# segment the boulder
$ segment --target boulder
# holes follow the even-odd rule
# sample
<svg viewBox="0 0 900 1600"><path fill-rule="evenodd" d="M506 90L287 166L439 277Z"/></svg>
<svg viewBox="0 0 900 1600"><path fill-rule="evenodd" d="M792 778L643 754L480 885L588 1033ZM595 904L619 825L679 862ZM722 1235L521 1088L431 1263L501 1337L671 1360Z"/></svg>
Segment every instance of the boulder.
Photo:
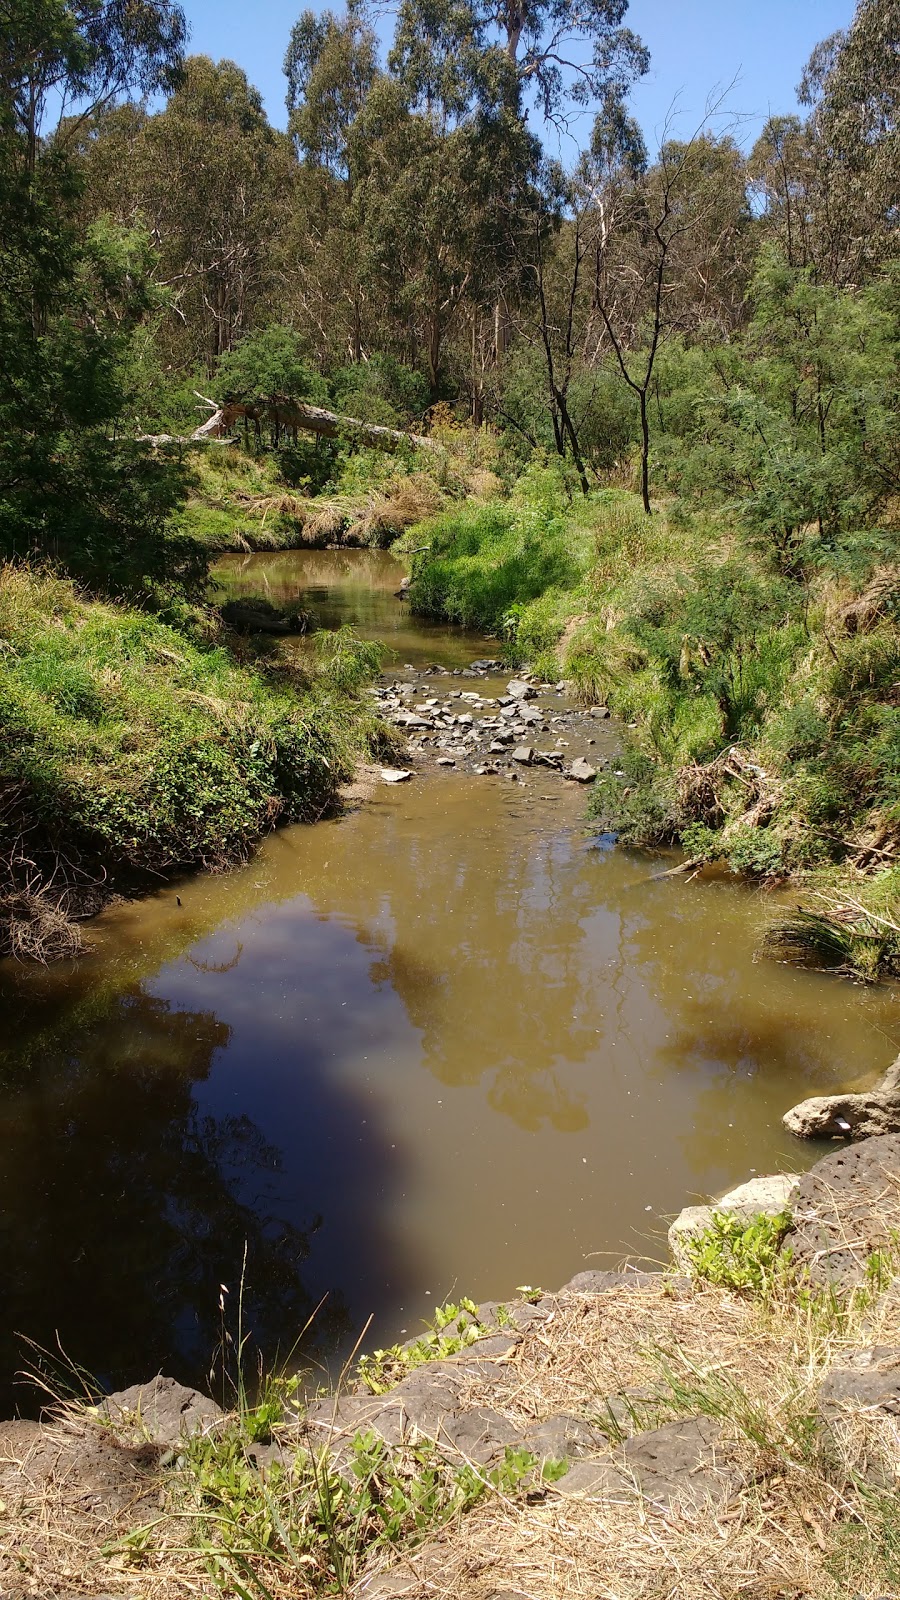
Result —
<svg viewBox="0 0 900 1600"><path fill-rule="evenodd" d="M697 1205L684 1208L669 1228L668 1239L671 1252L676 1264L686 1270L690 1268L689 1244L711 1227L715 1213L733 1215L748 1224L760 1215L775 1216L791 1210L800 1184L799 1176L780 1174L755 1178L727 1193L720 1199L705 1205Z"/></svg>
<svg viewBox="0 0 900 1600"><path fill-rule="evenodd" d="M225 1414L213 1400L201 1392L180 1384L172 1378L159 1375L146 1384L137 1384L108 1396L97 1410L109 1420L116 1432L137 1436L165 1449L174 1448L183 1437L206 1431L222 1420Z"/></svg>
<svg viewBox="0 0 900 1600"><path fill-rule="evenodd" d="M520 764L531 765L533 758L533 751L531 747L525 746L517 746L512 752L512 759Z"/></svg>
<svg viewBox="0 0 900 1600"><path fill-rule="evenodd" d="M839 1094L813 1097L800 1103L785 1114L783 1121L786 1128L797 1137L808 1139L823 1138L856 1140L900 1132L900 1056L877 1083L869 1092Z"/></svg>
<svg viewBox="0 0 900 1600"><path fill-rule="evenodd" d="M413 776L412 770L408 769L394 769L386 768L381 770L380 774L382 781L388 784L397 784L410 780Z"/></svg>
<svg viewBox="0 0 900 1600"><path fill-rule="evenodd" d="M879 1412L900 1417L900 1350L895 1347L876 1346L869 1348L843 1352L840 1356L841 1366L829 1371L822 1383L819 1396L820 1409L827 1415L846 1408L858 1411Z"/></svg>
<svg viewBox="0 0 900 1600"><path fill-rule="evenodd" d="M221 615L227 625L241 632L261 632L286 635L313 631L313 619L310 613L303 611L288 612L262 597L228 600L221 608Z"/></svg>
<svg viewBox="0 0 900 1600"><path fill-rule="evenodd" d="M514 679L509 682L507 686L507 692L512 699L518 701L524 701L532 699L536 697L536 690L531 684L524 681Z"/></svg>
<svg viewBox="0 0 900 1600"><path fill-rule="evenodd" d="M576 1275L563 1286L559 1294L574 1293L593 1295L623 1289L639 1289L657 1286L661 1282L660 1274L636 1269L625 1270L587 1270Z"/></svg>
<svg viewBox="0 0 900 1600"><path fill-rule="evenodd" d="M576 1495L621 1502L633 1497L636 1492L664 1511L678 1505L693 1507L723 1504L744 1486L744 1478L731 1459L731 1450L719 1423L707 1416L684 1418L635 1435L618 1450L601 1458L578 1461L553 1487L564 1496Z"/></svg>
<svg viewBox="0 0 900 1600"><path fill-rule="evenodd" d="M900 1134L876 1136L858 1144L845 1145L823 1158L800 1181L794 1199L794 1230L790 1241L794 1265L807 1273L812 1282L854 1284L865 1281L868 1259L875 1250L892 1250L900 1230Z"/></svg>

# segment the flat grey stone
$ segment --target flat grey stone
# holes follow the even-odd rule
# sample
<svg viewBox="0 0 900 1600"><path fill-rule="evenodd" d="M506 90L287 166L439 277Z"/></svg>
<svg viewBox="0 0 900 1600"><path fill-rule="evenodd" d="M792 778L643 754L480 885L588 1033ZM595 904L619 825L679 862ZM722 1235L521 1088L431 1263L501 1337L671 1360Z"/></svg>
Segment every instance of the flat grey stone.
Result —
<svg viewBox="0 0 900 1600"><path fill-rule="evenodd" d="M830 1370L822 1383L819 1396L820 1408L828 1413L836 1408L851 1408L857 1411L876 1411L900 1416L900 1349L893 1347L875 1347L841 1354L841 1367Z"/></svg>
<svg viewBox="0 0 900 1600"><path fill-rule="evenodd" d="M597 1460L582 1460L574 1463L565 1475L553 1484L553 1490L563 1496L582 1496L589 1498L621 1500L627 1498L627 1484L610 1457Z"/></svg>
<svg viewBox="0 0 900 1600"><path fill-rule="evenodd" d="M164 1448L174 1447L183 1437L205 1431L223 1419L224 1413L211 1398L168 1377L158 1376L145 1384L137 1384L108 1396L98 1409L107 1417L117 1431L124 1428Z"/></svg>
<svg viewBox="0 0 900 1600"><path fill-rule="evenodd" d="M404 1417L402 1403L394 1390L386 1395L343 1395L339 1397L326 1397L313 1403L308 1409L304 1418L307 1429L324 1442L341 1439L351 1439L357 1432L374 1430L384 1438L392 1437L401 1442Z"/></svg>
<svg viewBox="0 0 900 1600"><path fill-rule="evenodd" d="M723 1443L721 1426L711 1418L700 1416L678 1420L651 1431L638 1434L624 1443L619 1457L624 1471L632 1474L644 1497L667 1506L679 1501L683 1503L722 1502L742 1487L744 1479L729 1462L729 1451Z"/></svg>
<svg viewBox="0 0 900 1600"><path fill-rule="evenodd" d="M518 763L527 765L531 764L533 757L533 751L531 747L527 746L517 746L512 752L512 759Z"/></svg>
<svg viewBox="0 0 900 1600"><path fill-rule="evenodd" d="M522 1444L541 1461L578 1459L588 1456L599 1456L607 1449L607 1440L604 1434L582 1418L566 1415L560 1415L549 1418L526 1429L522 1436Z"/></svg>
<svg viewBox="0 0 900 1600"><path fill-rule="evenodd" d="M521 1439L518 1430L504 1418L489 1408L479 1407L467 1410L444 1422L439 1443L443 1451L449 1446L466 1460L481 1466L487 1466L503 1457L506 1447L520 1445Z"/></svg>
<svg viewBox="0 0 900 1600"><path fill-rule="evenodd" d="M522 680L512 679L507 686L507 693L513 700L520 701L530 700L536 698L536 691L532 685Z"/></svg>
<svg viewBox="0 0 900 1600"><path fill-rule="evenodd" d="M628 1270L585 1271L577 1274L560 1289L559 1293L576 1293L594 1295L614 1290L647 1288L660 1284L662 1275L658 1273L636 1269Z"/></svg>
<svg viewBox="0 0 900 1600"><path fill-rule="evenodd" d="M583 758L576 758L568 770L566 776L575 781L582 783L592 783L596 777L596 769Z"/></svg>

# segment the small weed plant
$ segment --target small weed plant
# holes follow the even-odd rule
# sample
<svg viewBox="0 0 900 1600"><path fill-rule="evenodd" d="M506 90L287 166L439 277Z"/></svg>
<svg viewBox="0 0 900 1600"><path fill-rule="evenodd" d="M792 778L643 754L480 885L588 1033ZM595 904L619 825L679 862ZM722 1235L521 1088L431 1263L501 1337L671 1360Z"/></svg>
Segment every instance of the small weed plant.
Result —
<svg viewBox="0 0 900 1600"><path fill-rule="evenodd" d="M774 1216L760 1215L748 1223L733 1214L715 1212L709 1227L685 1245L692 1273L716 1286L759 1297L765 1297L790 1267L790 1249L782 1245L791 1224L790 1213Z"/></svg>
<svg viewBox="0 0 900 1600"><path fill-rule="evenodd" d="M405 1345L396 1344L386 1349L380 1349L362 1357L357 1366L357 1376L372 1394L384 1394L412 1371L429 1362L444 1359L461 1353L490 1331L478 1320L478 1308L470 1298L464 1298L458 1303L449 1302L436 1309L433 1319L423 1335Z"/></svg>

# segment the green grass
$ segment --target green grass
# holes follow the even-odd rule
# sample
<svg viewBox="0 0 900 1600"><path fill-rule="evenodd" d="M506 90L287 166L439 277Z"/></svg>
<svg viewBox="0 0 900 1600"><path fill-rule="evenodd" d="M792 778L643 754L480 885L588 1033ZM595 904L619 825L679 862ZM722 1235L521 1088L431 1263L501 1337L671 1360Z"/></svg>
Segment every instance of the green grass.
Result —
<svg viewBox="0 0 900 1600"><path fill-rule="evenodd" d="M323 636L316 662L304 677L275 665L267 673L238 665L222 647L202 648L149 614L84 599L64 580L7 567L0 572L0 783L5 803L0 820L0 887L37 890L56 865L58 882L66 882L66 862L84 876L106 874L116 881L195 866L220 867L241 859L276 822L311 819L323 812L363 751L374 749L385 735L359 689L378 667L378 651L347 634ZM23 832L36 867L25 870L20 862Z"/></svg>
<svg viewBox="0 0 900 1600"><path fill-rule="evenodd" d="M507 500L463 503L414 528L408 542L429 545L426 552L415 560L409 597L412 609L419 614L442 617L506 637L514 653L533 648L539 638L541 649L547 649L562 632L570 605L562 597L575 591L590 569L594 548L592 530L593 506L571 506L557 472L535 467L524 474ZM539 600L542 610L530 617L528 607Z"/></svg>

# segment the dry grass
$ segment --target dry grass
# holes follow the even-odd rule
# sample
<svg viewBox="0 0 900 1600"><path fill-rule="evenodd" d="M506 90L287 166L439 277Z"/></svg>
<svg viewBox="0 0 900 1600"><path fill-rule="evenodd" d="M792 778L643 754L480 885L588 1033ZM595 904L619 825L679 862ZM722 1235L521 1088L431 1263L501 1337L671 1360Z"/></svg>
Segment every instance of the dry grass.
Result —
<svg viewBox="0 0 900 1600"><path fill-rule="evenodd" d="M895 1510L900 1438L894 1416L849 1414L826 1432L812 1425L820 1381L846 1350L865 1344L900 1345L900 1294L857 1292L841 1302L827 1296L804 1302L789 1288L764 1305L706 1285L660 1282L592 1297L569 1293L541 1302L550 1315L528 1327L510 1363L498 1362L490 1378L478 1362L464 1402L492 1406L520 1426L562 1413L603 1420L606 1398L633 1390L653 1399L642 1420L635 1404L633 1425L653 1427L678 1416L704 1414L719 1422L724 1446L743 1474L744 1488L718 1506L655 1503L638 1495L615 1502L565 1494L565 1479L512 1495L491 1485L475 1507L405 1554L373 1546L365 1527L336 1581L334 1562L303 1553L288 1561L277 1554L279 1525L296 1533L295 1548L307 1553L322 1519L306 1456L289 1468L301 1436L291 1426L279 1431L288 1472L261 1475L239 1448L218 1467L215 1455L189 1458L182 1470L158 1472L153 1459L118 1444L110 1432L72 1413L15 1450L0 1436L0 1495L7 1509L0 1545L0 1592L53 1596L103 1593L169 1600L219 1593L259 1600L294 1600L335 1593L364 1597L387 1566L408 1600L485 1600L501 1594L539 1600L818 1600L886 1594L900 1579L900 1514ZM208 1474L219 1471L248 1530L246 1565L213 1561L217 1522ZM420 1466L408 1446L394 1452L393 1469L412 1486ZM272 1543L254 1545L253 1520Z"/></svg>
<svg viewBox="0 0 900 1600"><path fill-rule="evenodd" d="M64 902L70 895L57 896L45 889L20 889L0 896L0 954L9 954L19 961L34 961L42 964L78 957L84 949L82 930L67 914Z"/></svg>

